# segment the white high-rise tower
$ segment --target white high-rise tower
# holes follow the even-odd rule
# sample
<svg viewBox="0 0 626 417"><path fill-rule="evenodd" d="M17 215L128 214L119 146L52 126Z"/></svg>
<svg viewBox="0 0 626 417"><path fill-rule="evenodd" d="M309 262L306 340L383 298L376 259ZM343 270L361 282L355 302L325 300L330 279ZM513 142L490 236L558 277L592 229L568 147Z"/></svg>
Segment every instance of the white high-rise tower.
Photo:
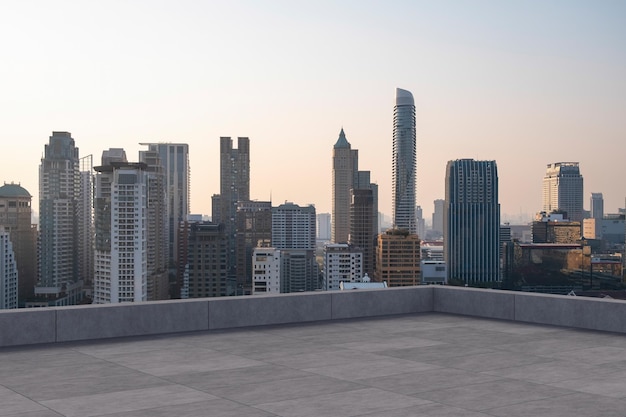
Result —
<svg viewBox="0 0 626 417"><path fill-rule="evenodd" d="M415 108L413 96L409 91L396 88L396 100L394 110L393 135L392 178L392 194L393 224L394 228L407 229L412 235L417 233L416 215L415 211L416 207L416 127Z"/></svg>

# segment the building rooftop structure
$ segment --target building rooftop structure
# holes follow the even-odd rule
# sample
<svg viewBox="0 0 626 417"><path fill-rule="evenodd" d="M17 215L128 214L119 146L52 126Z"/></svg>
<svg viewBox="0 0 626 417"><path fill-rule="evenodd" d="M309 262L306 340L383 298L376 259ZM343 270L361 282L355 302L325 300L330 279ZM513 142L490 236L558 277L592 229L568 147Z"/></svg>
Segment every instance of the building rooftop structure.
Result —
<svg viewBox="0 0 626 417"><path fill-rule="evenodd" d="M384 417L421 416L507 417L524 416L623 416L626 409L626 336L616 333L527 322L540 310L561 311L562 318L581 319L571 310L596 311L598 316L610 315L623 322L625 303L613 300L585 300L581 297L533 295L470 289L433 288L429 287L266 297L235 297L207 302L214 306L235 305L242 314L276 300L297 309L312 300L319 305L332 298L343 298L343 305L333 305L334 314L348 317L348 305L370 303L372 297L392 311L399 306L424 305L426 311L409 313L200 331L0 348L0 415L18 416L214 416L380 416ZM94 314L116 314L125 311L137 314L165 306L200 306L204 301L142 303L142 305L53 309L60 320L64 314L78 314L89 322ZM21 311L0 314L0 342L6 342L7 318L46 313ZM509 307L514 296L516 314L511 320L483 316L499 316L496 310ZM578 327L590 327L590 323L580 319ZM209 306L208 316L218 313ZM259 315L269 314L259 309Z"/></svg>

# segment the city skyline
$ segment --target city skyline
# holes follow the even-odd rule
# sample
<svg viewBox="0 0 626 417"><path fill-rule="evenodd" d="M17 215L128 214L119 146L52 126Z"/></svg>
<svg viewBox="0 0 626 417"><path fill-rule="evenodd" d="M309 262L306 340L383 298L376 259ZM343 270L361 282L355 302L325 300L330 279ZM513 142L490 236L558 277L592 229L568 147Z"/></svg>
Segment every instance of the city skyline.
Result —
<svg viewBox="0 0 626 417"><path fill-rule="evenodd" d="M0 113L4 149L0 156L0 182L19 183L33 195L33 209L39 213L37 171L44 145L52 131L70 131L82 158L91 154L97 161L105 149L118 146L135 156L145 142L189 143L191 175L191 213L211 214L210 196L219 190L219 137L250 137L250 198L279 204L288 200L300 205L315 204L317 213L331 212L332 147L342 126L364 167L371 171L371 181L379 185L379 211L391 216L391 155L394 88L407 88L415 97L417 128L416 200L429 220L434 200L444 198L445 163L460 158L498 161L502 215L533 214L541 209L542 180L547 163L577 161L584 179L584 208L588 211L591 192L603 193L605 213L614 213L625 204L626 186L617 179L626 177L623 110L626 106L626 4L619 2L563 1L504 4L490 1L466 2L393 2L379 5L350 2L339 4L294 5L287 2L212 4L189 2L153 5L149 3L90 5L63 0L53 4L38 2L1 7L0 35L15 40L0 49L6 64L0 70Z"/></svg>

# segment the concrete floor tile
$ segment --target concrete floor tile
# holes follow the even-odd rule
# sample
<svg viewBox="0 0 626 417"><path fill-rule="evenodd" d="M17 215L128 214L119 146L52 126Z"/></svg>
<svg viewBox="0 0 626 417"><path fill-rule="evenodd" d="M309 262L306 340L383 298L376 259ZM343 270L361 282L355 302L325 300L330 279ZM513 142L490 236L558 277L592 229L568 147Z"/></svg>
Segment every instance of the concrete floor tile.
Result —
<svg viewBox="0 0 626 417"><path fill-rule="evenodd" d="M504 352L490 352L478 354L461 356L449 358L423 361L425 362L446 367L478 372L513 367L538 363L550 362L552 360L547 358L516 353Z"/></svg>
<svg viewBox="0 0 626 417"><path fill-rule="evenodd" d="M377 412L373 414L362 414L357 417L417 417L415 416L424 417L493 417L492 415L479 412L471 411L466 409L448 406L435 403L429 403L429 404L414 406L406 408L398 409L382 412Z"/></svg>
<svg viewBox="0 0 626 417"><path fill-rule="evenodd" d="M347 381L339 380L318 375L312 375L304 377L271 381L267 383L258 383L234 386L221 387L207 390L207 392L218 397L224 398L244 404L251 405L296 399L300 399L327 394L346 392L362 389L363 385Z"/></svg>
<svg viewBox="0 0 626 417"><path fill-rule="evenodd" d="M440 366L430 364L380 356L366 361L359 360L333 365L303 369L306 371L335 378L352 381L356 381L362 379L419 371L435 369Z"/></svg>
<svg viewBox="0 0 626 417"><path fill-rule="evenodd" d="M531 416L554 417L624 417L626 414L626 401L616 399L576 393L571 395L561 396L534 401L524 402L509 406L497 408L493 408L489 410L489 415L499 417L527 417Z"/></svg>
<svg viewBox="0 0 626 417"><path fill-rule="evenodd" d="M510 380L499 380L478 384L472 384L434 391L422 392L415 395L416 397L451 406L476 411L483 411L499 407L571 394L573 391L520 381Z"/></svg>
<svg viewBox="0 0 626 417"><path fill-rule="evenodd" d="M121 391L108 393L64 398L55 400L41 401L41 404L67 417L89 417L115 413L127 412L158 407L183 404L216 399L217 397L181 386L171 385L167 386Z"/></svg>
<svg viewBox="0 0 626 417"><path fill-rule="evenodd" d="M265 365L223 370L212 371L199 373L188 373L169 376L164 378L171 382L199 390L205 391L213 388L239 386L250 384L266 384L270 382L285 379L290 379L310 376L311 374L307 372L278 365L268 364Z"/></svg>
<svg viewBox="0 0 626 417"><path fill-rule="evenodd" d="M107 414L106 417L205 417L209 416L224 417L271 417L276 415L259 409L235 403L227 400L219 399L175 405L112 414Z"/></svg>
<svg viewBox="0 0 626 417"><path fill-rule="evenodd" d="M358 382L362 384L402 394L409 395L418 393L487 382L499 380L501 377L486 374L461 370L444 368L438 368L438 369L410 372L381 377L361 379Z"/></svg>
<svg viewBox="0 0 626 417"><path fill-rule="evenodd" d="M0 385L0 416L9 416L16 415L19 413L36 412L45 411L46 409L42 405L11 390L5 387Z"/></svg>
<svg viewBox="0 0 626 417"><path fill-rule="evenodd" d="M312 416L321 417L348 417L374 413L378 414L383 412L415 405L429 403L427 401L375 389L368 388L359 390L284 401L261 404L256 407L280 416L289 417L308 417Z"/></svg>
<svg viewBox="0 0 626 417"><path fill-rule="evenodd" d="M564 388L570 390L609 397L626 399L626 371L620 371L606 375L587 376L576 379L551 383L550 385L555 387ZM626 410L624 414L626 415Z"/></svg>
<svg viewBox="0 0 626 417"><path fill-rule="evenodd" d="M517 366L486 371L483 373L505 378L514 379L537 383L553 383L592 376L607 375L618 371L617 370L595 366L584 362L578 362L574 364L570 361L558 360L553 361L530 364L530 365Z"/></svg>

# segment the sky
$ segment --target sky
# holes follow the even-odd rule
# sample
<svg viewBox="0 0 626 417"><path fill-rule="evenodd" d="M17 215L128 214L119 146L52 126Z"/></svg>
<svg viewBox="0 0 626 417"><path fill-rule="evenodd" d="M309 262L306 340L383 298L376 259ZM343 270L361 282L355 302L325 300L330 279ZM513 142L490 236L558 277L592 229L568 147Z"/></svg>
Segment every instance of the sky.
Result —
<svg viewBox="0 0 626 417"><path fill-rule="evenodd" d="M595 0L461 1L223 1L32 1L0 1L0 181L21 183L33 196L33 208L38 206L38 167L51 131L70 131L82 156L91 154L98 166L103 149L123 147L131 161L137 161L141 142L180 142L190 144L192 213L211 214L211 195L219 193L219 136L249 136L251 151L251 199L315 205L318 213L331 212L332 149L342 127L353 149L359 149L359 169L371 171L371 179L379 185L379 210L391 216L391 162L393 110L396 87L410 90L415 97L417 126L417 200L429 220L435 199L444 198L445 167L448 160L467 158L496 161L499 175L499 197L503 219L528 221L541 207L541 186L547 163L577 161L584 179L585 206L588 210L591 192L603 192L606 212L614 213L626 203L626 1Z"/></svg>

